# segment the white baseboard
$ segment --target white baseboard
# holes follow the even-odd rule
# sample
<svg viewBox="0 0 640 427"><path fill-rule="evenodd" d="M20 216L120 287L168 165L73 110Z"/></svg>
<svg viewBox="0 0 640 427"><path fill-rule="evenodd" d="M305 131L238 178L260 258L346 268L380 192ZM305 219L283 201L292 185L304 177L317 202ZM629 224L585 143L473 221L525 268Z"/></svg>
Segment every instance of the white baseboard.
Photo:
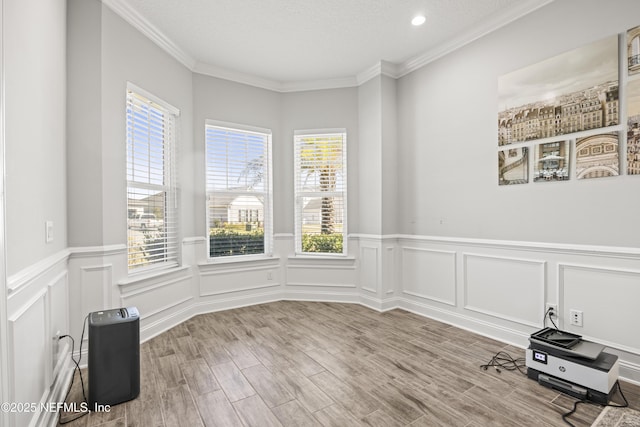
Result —
<svg viewBox="0 0 640 427"><path fill-rule="evenodd" d="M148 325L141 329L140 334L141 342L147 341L188 320L197 315L227 310L282 300L280 291L273 291L220 299L212 299L208 300L205 298Z"/></svg>
<svg viewBox="0 0 640 427"><path fill-rule="evenodd" d="M636 364L626 361L620 361L620 378L627 382L640 386L640 365Z"/></svg>

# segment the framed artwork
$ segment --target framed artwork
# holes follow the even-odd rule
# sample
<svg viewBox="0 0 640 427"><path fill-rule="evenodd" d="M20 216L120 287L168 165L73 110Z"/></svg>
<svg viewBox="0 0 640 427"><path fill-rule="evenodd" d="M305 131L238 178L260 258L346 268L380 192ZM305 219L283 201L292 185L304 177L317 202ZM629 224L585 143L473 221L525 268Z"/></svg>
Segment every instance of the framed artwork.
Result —
<svg viewBox="0 0 640 427"><path fill-rule="evenodd" d="M627 112L628 116L627 121L627 174L632 175L640 175L640 79L635 79L628 82L627 87Z"/></svg>
<svg viewBox="0 0 640 427"><path fill-rule="evenodd" d="M635 27L627 31L627 62L628 72L629 76L640 73L640 26Z"/></svg>
<svg viewBox="0 0 640 427"><path fill-rule="evenodd" d="M535 144L534 149L533 182L564 181L570 179L569 170L570 161L569 158L569 141L559 141L547 143Z"/></svg>
<svg viewBox="0 0 640 427"><path fill-rule="evenodd" d="M599 178L619 175L619 136L616 131L611 133L599 134L576 139L576 175L577 179Z"/></svg>
<svg viewBox="0 0 640 427"><path fill-rule="evenodd" d="M499 185L503 185L524 184L528 182L528 147L521 147L498 151L498 167Z"/></svg>
<svg viewBox="0 0 640 427"><path fill-rule="evenodd" d="M498 145L501 146L612 126L619 125L618 36L612 36L504 75L498 78Z"/></svg>

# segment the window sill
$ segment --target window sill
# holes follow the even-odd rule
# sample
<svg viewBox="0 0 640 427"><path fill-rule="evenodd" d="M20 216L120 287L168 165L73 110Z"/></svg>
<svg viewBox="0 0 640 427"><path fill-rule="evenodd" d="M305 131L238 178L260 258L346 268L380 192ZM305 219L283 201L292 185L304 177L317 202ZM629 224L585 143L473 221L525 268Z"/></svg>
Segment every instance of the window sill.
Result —
<svg viewBox="0 0 640 427"><path fill-rule="evenodd" d="M117 282L118 286L125 287L161 277L181 272L188 271L190 267L188 266L182 266L176 265L176 266L165 268L139 272L130 273L128 277Z"/></svg>
<svg viewBox="0 0 640 427"><path fill-rule="evenodd" d="M279 257L271 255L246 255L244 256L233 256L214 258L209 258L204 262L198 263L198 267L231 265L246 264L279 263L280 259Z"/></svg>
<svg viewBox="0 0 640 427"><path fill-rule="evenodd" d="M297 255L292 255L287 258L290 265L307 265L311 264L328 265L353 266L356 262L356 258L352 256L337 254L295 254Z"/></svg>

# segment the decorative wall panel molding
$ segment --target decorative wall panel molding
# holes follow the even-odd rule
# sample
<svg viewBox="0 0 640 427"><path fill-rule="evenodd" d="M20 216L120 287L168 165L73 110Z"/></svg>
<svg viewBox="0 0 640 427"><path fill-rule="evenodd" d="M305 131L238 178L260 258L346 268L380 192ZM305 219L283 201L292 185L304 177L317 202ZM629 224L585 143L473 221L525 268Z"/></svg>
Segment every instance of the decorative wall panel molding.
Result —
<svg viewBox="0 0 640 427"><path fill-rule="evenodd" d="M60 265L66 265L70 251L66 250L62 250L34 264L7 278L7 285L9 297L31 283L33 283L47 274L53 269Z"/></svg>
<svg viewBox="0 0 640 427"><path fill-rule="evenodd" d="M397 283L396 276L397 272L396 265L396 246L384 246L383 250L383 254L382 284L384 293L387 297L395 293L395 287Z"/></svg>
<svg viewBox="0 0 640 427"><path fill-rule="evenodd" d="M640 248L626 247L614 247L608 246L541 242L517 241L438 236L437 236L396 234L385 236L385 239L389 239L396 238L400 244L407 246L413 242L420 242L421 244L442 245L446 245L457 248L465 248L467 251L469 247L482 248L478 250L486 250L490 249L499 250L517 251L538 252L545 254L540 256L547 257L552 254L569 255L578 255L626 259L640 261Z"/></svg>
<svg viewBox="0 0 640 427"><path fill-rule="evenodd" d="M638 310L638 301L640 301L640 270L608 266L586 265L567 263L558 263L559 275L560 312L564 320L563 328L567 330L612 347L640 355L640 333L630 333L628 328L620 327L620 325L640 325L640 310ZM568 321L571 309L581 311L583 315L583 327L572 326Z"/></svg>
<svg viewBox="0 0 640 427"><path fill-rule="evenodd" d="M378 246L366 246L361 243L360 248L360 286L362 290L375 294L377 294L379 289L380 283L379 251Z"/></svg>
<svg viewBox="0 0 640 427"><path fill-rule="evenodd" d="M545 303L545 283L546 261L542 260L467 253L463 253L464 287L464 309L488 315L535 328L542 327Z"/></svg>
<svg viewBox="0 0 640 427"><path fill-rule="evenodd" d="M456 251L428 249L404 246L402 250L402 261L401 265L402 277L402 294L409 295L430 300L456 307Z"/></svg>
<svg viewBox="0 0 640 427"><path fill-rule="evenodd" d="M112 264L105 264L103 265L97 265L80 267L80 282L79 287L81 295L81 305L82 313L89 313L101 310L112 308L111 304L112 298Z"/></svg>
<svg viewBox="0 0 640 427"><path fill-rule="evenodd" d="M137 307L143 322L148 318L165 313L174 308L194 299L194 297L191 292L191 275L174 278L144 288L121 294L121 305L126 307L131 305Z"/></svg>
<svg viewBox="0 0 640 427"><path fill-rule="evenodd" d="M9 364L9 402L33 402L38 403L48 391L50 385L47 381L47 367L49 363L48 358L49 354L47 345L49 340L47 335L46 298L47 290L43 289L8 319ZM29 425L31 418L38 415L28 412L16 413L14 420L15 425Z"/></svg>
<svg viewBox="0 0 640 427"><path fill-rule="evenodd" d="M232 289L228 289L217 291L201 292L199 296L215 296L219 295L239 293L256 290L260 290L268 288L280 287L280 283L274 283L272 284L266 284L254 286L244 287L237 287Z"/></svg>
<svg viewBox="0 0 640 427"><path fill-rule="evenodd" d="M49 384L53 383L60 373L60 369L65 365L63 361L67 356L69 348L69 344L66 340L62 341L52 338L69 333L69 312L68 303L69 299L68 288L68 272L65 270L52 279L47 287L46 294L46 315L47 323L46 327L48 335L51 339L48 351L50 355L50 362L47 367L47 381Z"/></svg>

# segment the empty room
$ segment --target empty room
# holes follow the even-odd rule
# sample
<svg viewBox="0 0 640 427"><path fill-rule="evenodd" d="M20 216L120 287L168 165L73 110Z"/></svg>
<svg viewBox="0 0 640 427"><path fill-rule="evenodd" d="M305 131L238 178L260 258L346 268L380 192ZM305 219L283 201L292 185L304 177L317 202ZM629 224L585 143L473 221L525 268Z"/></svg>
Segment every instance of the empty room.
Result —
<svg viewBox="0 0 640 427"><path fill-rule="evenodd" d="M640 3L633 0L253 0L0 0L0 426L463 426L640 426L640 84Z"/></svg>

